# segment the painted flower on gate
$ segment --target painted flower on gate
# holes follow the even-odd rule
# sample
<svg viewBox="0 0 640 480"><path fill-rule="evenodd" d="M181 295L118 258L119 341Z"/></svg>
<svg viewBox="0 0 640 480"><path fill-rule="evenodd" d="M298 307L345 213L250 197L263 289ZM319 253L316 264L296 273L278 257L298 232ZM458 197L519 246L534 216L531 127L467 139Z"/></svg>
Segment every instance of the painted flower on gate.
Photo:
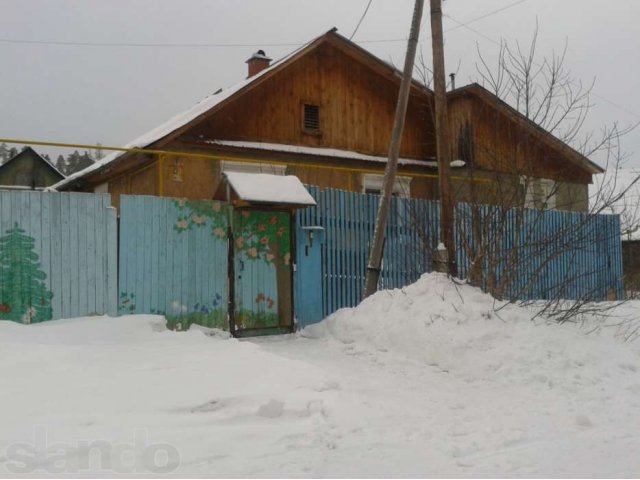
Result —
<svg viewBox="0 0 640 480"><path fill-rule="evenodd" d="M176 222L175 228L179 230L186 230L188 227L188 223L186 219L181 219Z"/></svg>
<svg viewBox="0 0 640 480"><path fill-rule="evenodd" d="M267 253L266 256L267 263L268 262L272 262L274 260L275 256L275 255L271 253Z"/></svg>
<svg viewBox="0 0 640 480"><path fill-rule="evenodd" d="M247 250L247 255L251 258L257 258L258 254L258 252L256 248L254 247L251 248Z"/></svg>
<svg viewBox="0 0 640 480"><path fill-rule="evenodd" d="M290 264L290 253L286 253L283 258L285 266Z"/></svg>
<svg viewBox="0 0 640 480"><path fill-rule="evenodd" d="M278 218L275 216L274 216L269 219L269 224L270 222L273 226L274 225L278 222Z"/></svg>
<svg viewBox="0 0 640 480"><path fill-rule="evenodd" d="M195 224L200 225L206 222L206 218L202 216L196 216L192 217L192 220Z"/></svg>
<svg viewBox="0 0 640 480"><path fill-rule="evenodd" d="M259 224L257 228L257 231L260 232L265 232L267 230L267 226L264 224Z"/></svg>
<svg viewBox="0 0 640 480"><path fill-rule="evenodd" d="M235 243L237 248L242 249L244 246L244 238L242 237L238 237L237 239L236 237Z"/></svg>
<svg viewBox="0 0 640 480"><path fill-rule="evenodd" d="M213 202L212 205L212 210L215 212L220 212L222 208L222 205L219 203L221 202Z"/></svg>
<svg viewBox="0 0 640 480"><path fill-rule="evenodd" d="M286 227L282 226L277 230L276 234L278 237L282 237L286 231Z"/></svg>
<svg viewBox="0 0 640 480"><path fill-rule="evenodd" d="M268 236L264 236L260 239L260 243L264 244L262 245L267 245L269 242L269 238Z"/></svg>
<svg viewBox="0 0 640 480"><path fill-rule="evenodd" d="M226 236L226 232L224 228L219 227L214 229L213 230L213 234L218 237L223 238Z"/></svg>

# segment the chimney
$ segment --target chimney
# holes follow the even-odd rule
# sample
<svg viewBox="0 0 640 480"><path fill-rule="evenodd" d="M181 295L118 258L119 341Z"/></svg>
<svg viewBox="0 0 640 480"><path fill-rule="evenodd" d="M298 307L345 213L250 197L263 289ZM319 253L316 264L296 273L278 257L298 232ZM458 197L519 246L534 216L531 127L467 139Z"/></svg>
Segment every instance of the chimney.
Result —
<svg viewBox="0 0 640 480"><path fill-rule="evenodd" d="M267 57L264 50L259 50L253 54L246 62L248 65L248 78L253 76L259 73L270 66L270 63L272 59Z"/></svg>
<svg viewBox="0 0 640 480"><path fill-rule="evenodd" d="M455 78L456 74L454 73L449 74L449 75L451 82L450 81L451 86L451 90L455 90Z"/></svg>

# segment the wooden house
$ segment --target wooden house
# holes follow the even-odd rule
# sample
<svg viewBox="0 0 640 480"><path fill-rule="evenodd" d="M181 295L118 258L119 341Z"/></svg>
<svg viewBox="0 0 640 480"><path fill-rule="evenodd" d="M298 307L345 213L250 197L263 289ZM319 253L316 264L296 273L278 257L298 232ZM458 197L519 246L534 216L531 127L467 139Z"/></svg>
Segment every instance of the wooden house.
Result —
<svg viewBox="0 0 640 480"><path fill-rule="evenodd" d="M48 161L30 147L26 147L24 150L8 160L0 166L0 189L10 189L39 190L50 186L64 179L66 177L60 172Z"/></svg>
<svg viewBox="0 0 640 480"><path fill-rule="evenodd" d="M398 70L340 35L333 29L273 64L262 50L248 60L248 78L227 90L219 90L191 108L128 144L129 152L117 152L53 186L59 190L110 192L117 206L120 194L138 194L205 199L213 198L225 171L285 173L295 175L306 184L362 192L379 190L386 160L401 75ZM587 209L588 186L594 174L602 171L598 166L527 119L479 85L474 84L448 92L451 128L452 178L458 200L583 211ZM418 82L413 82L411 91L400 155L396 194L418 198L436 199L438 195L437 169L433 114L433 92Z"/></svg>

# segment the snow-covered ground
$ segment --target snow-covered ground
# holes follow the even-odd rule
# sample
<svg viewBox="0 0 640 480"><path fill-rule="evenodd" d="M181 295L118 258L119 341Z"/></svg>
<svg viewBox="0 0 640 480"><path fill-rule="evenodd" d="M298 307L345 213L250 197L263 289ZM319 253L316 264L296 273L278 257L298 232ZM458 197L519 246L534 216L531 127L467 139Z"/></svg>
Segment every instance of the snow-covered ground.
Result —
<svg viewBox="0 0 640 480"><path fill-rule="evenodd" d="M245 340L229 339L225 334L198 330L179 333L164 330L162 316L74 319L27 326L0 321L0 476L146 476L150 475L252 477L418 476L617 477L640 476L640 341L622 341L620 327L593 328L596 323L559 325L530 320L531 312L511 305L494 312L493 299L467 286L457 286L435 273L402 290L380 292L355 309L346 309L296 335ZM634 301L616 309L617 318L605 323L636 322L640 304Z"/></svg>

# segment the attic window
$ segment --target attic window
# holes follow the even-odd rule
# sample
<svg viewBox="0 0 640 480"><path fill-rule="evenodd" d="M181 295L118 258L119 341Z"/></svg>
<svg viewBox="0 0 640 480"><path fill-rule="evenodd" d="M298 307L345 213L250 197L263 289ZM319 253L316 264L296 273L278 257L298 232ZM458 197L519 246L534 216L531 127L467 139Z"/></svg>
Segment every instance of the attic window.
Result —
<svg viewBox="0 0 640 480"><path fill-rule="evenodd" d="M320 133L319 105L309 104L305 103L303 107L303 128L305 132L317 134Z"/></svg>

